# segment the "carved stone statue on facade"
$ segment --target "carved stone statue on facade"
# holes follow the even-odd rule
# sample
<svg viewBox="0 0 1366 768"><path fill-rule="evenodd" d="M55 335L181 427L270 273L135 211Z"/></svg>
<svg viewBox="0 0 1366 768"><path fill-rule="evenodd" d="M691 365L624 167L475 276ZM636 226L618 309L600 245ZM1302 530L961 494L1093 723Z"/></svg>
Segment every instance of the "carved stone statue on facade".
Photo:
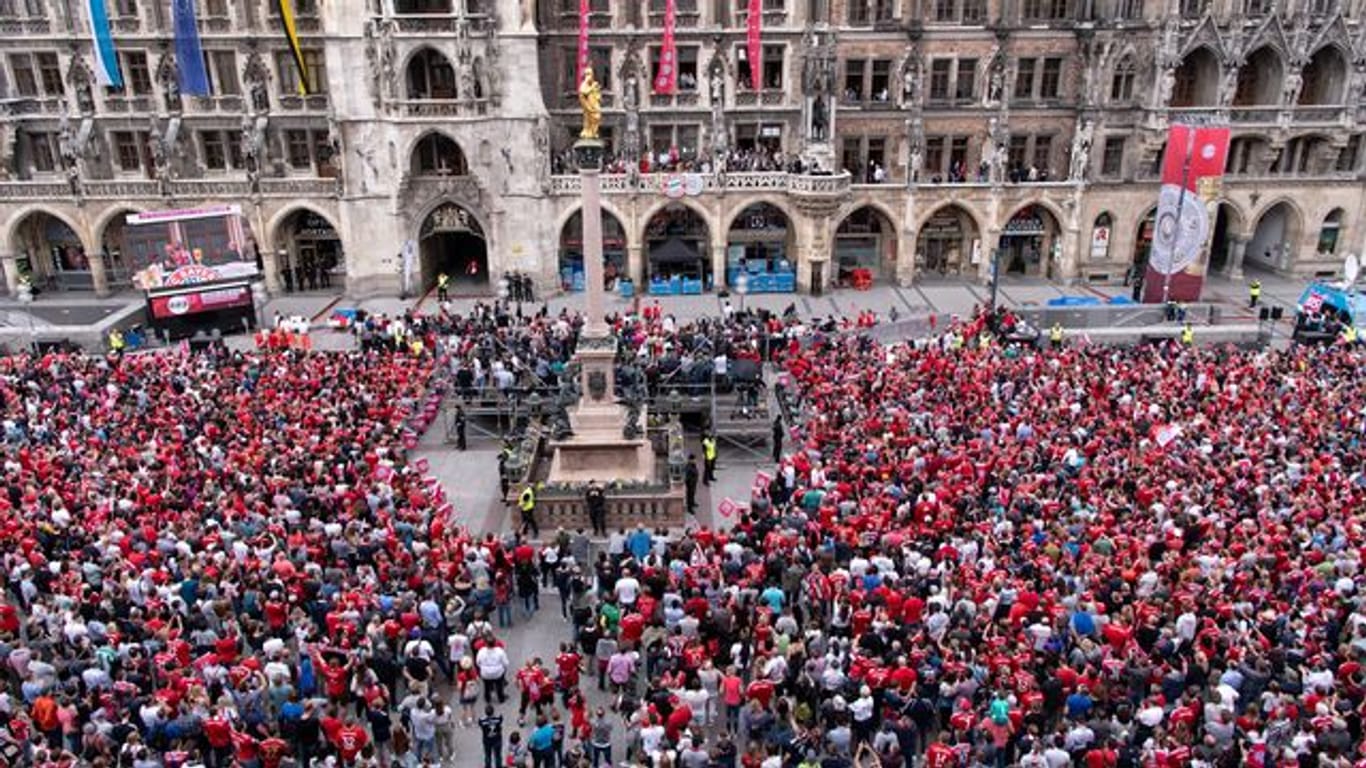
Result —
<svg viewBox="0 0 1366 768"><path fill-rule="evenodd" d="M157 70L157 80L162 90L163 99L166 110L172 113L178 113L181 109L180 76L178 66L172 53L168 51L161 55Z"/></svg>
<svg viewBox="0 0 1366 768"><path fill-rule="evenodd" d="M502 91L501 86L502 78L501 63L501 48L497 38L493 37L489 41L486 48L485 66L485 75L486 87L483 96L488 99L493 106L498 106L501 102Z"/></svg>
<svg viewBox="0 0 1366 768"><path fill-rule="evenodd" d="M1222 105L1232 104L1236 94L1240 69L1236 64L1226 64L1221 70L1217 91L1218 103Z"/></svg>
<svg viewBox="0 0 1366 768"><path fill-rule="evenodd" d="M85 59L80 53L72 55L72 60L68 72L67 81L71 86L75 96L76 107L79 114L88 115L93 114L95 107L92 88L93 73Z"/></svg>
<svg viewBox="0 0 1366 768"><path fill-rule="evenodd" d="M909 49L901 68L901 83L902 105L907 108L918 108L921 102L923 78L920 61L920 55L917 48L913 47Z"/></svg>
<svg viewBox="0 0 1366 768"><path fill-rule="evenodd" d="M542 191L548 193L550 189L550 127L547 119L542 116L537 118L532 130L532 135L536 157L536 164L538 181Z"/></svg>
<svg viewBox="0 0 1366 768"><path fill-rule="evenodd" d="M337 188L340 193L345 191L345 153L343 131L334 110L329 109L328 120L328 144L330 151L329 161L336 175Z"/></svg>
<svg viewBox="0 0 1366 768"><path fill-rule="evenodd" d="M1174 66L1170 66L1163 69L1160 73L1158 79L1158 86L1155 90L1155 102L1154 106L1159 109L1167 109L1174 90L1176 78L1176 70Z"/></svg>
<svg viewBox="0 0 1366 768"><path fill-rule="evenodd" d="M724 75L719 69L712 72L710 79L711 135L711 144L716 167L720 168L725 154L728 149L728 133L725 126L724 111Z"/></svg>
<svg viewBox="0 0 1366 768"><path fill-rule="evenodd" d="M10 178L16 138L16 132L12 121L6 120L0 120L0 180L6 180Z"/></svg>
<svg viewBox="0 0 1366 768"><path fill-rule="evenodd" d="M1069 179L1075 182L1084 181L1090 156L1093 141L1094 125L1091 120L1079 121L1071 146L1070 168Z"/></svg>
<svg viewBox="0 0 1366 768"><path fill-rule="evenodd" d="M1282 105L1286 107L1293 107L1298 104L1304 83L1303 77L1299 68L1291 68L1286 74L1283 82L1281 98Z"/></svg>
<svg viewBox="0 0 1366 768"><path fill-rule="evenodd" d="M80 186L81 178L80 157L76 133L72 126L67 110L64 107L59 120L58 139L58 145L61 164L73 195L80 195L81 191Z"/></svg>
<svg viewBox="0 0 1366 768"><path fill-rule="evenodd" d="M258 52L252 50L248 55L246 64L244 68L244 78L246 85L246 89L250 99L249 109L253 112L260 114L268 113L270 108L269 92L270 74Z"/></svg>
<svg viewBox="0 0 1366 768"><path fill-rule="evenodd" d="M633 74L625 78L623 86L623 106L625 113L625 129L623 139L622 155L624 159L633 162L638 158L640 139L639 104L639 82Z"/></svg>
<svg viewBox="0 0 1366 768"><path fill-rule="evenodd" d="M826 141L829 125L828 110L824 95L818 94L812 99L811 114L811 139L817 141Z"/></svg>
<svg viewBox="0 0 1366 768"><path fill-rule="evenodd" d="M381 23L379 48L380 52L381 89L383 98L392 101L398 99L398 53L394 37L396 22L390 19Z"/></svg>
<svg viewBox="0 0 1366 768"><path fill-rule="evenodd" d="M155 116L149 116L149 145L152 156L154 177L158 184L159 193L163 195L169 195L171 178L170 149L162 132Z"/></svg>
<svg viewBox="0 0 1366 768"><path fill-rule="evenodd" d="M258 146L258 131L256 127L256 120L250 114L243 114L240 123L240 150L246 170L249 187L252 193L258 193L259 185L263 146Z"/></svg>
<svg viewBox="0 0 1366 768"><path fill-rule="evenodd" d="M368 20L363 27L364 51L367 77L366 79L367 87L373 106L378 107L380 103L382 75L380 61L380 53L376 36L376 21Z"/></svg>

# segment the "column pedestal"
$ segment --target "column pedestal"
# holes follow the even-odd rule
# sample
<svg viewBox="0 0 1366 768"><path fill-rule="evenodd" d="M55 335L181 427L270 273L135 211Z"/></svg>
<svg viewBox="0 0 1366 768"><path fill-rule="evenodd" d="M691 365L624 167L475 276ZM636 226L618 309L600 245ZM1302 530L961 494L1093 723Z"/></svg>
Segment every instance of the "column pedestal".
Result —
<svg viewBox="0 0 1366 768"><path fill-rule="evenodd" d="M103 252L91 252L88 262L90 266L93 288L96 296L102 298L110 295L110 290L107 270L103 258Z"/></svg>

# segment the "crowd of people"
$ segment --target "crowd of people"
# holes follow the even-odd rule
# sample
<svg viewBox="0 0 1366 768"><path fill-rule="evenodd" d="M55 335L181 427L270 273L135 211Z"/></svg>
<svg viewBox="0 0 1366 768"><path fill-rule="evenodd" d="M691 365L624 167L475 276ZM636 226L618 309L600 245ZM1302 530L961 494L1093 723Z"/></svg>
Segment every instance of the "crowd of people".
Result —
<svg viewBox="0 0 1366 768"><path fill-rule="evenodd" d="M951 326L933 340L880 345L861 333L830 333L789 316L733 313L719 321L679 323L655 305L610 320L626 365L668 376L668 366L716 358L776 361L787 420L775 470L759 474L748 506L679 532L622 528L601 541L560 529L539 542L464 531L422 462L409 459L442 382L469 388L499 375L550 377L571 354L581 320L490 305L468 314L361 319L362 351L26 356L0 359L6 596L0 603L0 761L12 766L412 766L476 763L455 747L464 731L481 743L485 768L618 764L672 768L1079 766L1363 766L1366 618L1360 607L1366 500L1366 404L1358 350L1344 345L1272 351L1166 346L1119 349L1081 344L1047 350L993 343L986 316ZM540 611L542 589L557 595L564 643L545 657L509 653L510 631Z"/></svg>

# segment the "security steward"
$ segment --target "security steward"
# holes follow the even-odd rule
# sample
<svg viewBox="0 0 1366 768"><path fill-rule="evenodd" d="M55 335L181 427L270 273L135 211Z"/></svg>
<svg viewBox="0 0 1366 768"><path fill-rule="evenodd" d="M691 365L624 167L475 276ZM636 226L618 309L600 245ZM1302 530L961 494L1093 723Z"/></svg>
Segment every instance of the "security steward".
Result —
<svg viewBox="0 0 1366 768"><path fill-rule="evenodd" d="M1181 334L1181 342L1183 346L1192 346L1194 341L1194 333L1192 325L1188 322L1184 324Z"/></svg>
<svg viewBox="0 0 1366 768"><path fill-rule="evenodd" d="M702 439L704 466L703 485L710 485L715 479L715 470L717 454L717 442L715 436L708 432Z"/></svg>
<svg viewBox="0 0 1366 768"><path fill-rule="evenodd" d="M1253 280L1249 286L1249 308L1254 308L1258 306L1260 300L1262 288L1259 280Z"/></svg>
<svg viewBox="0 0 1366 768"><path fill-rule="evenodd" d="M1064 331L1060 323L1055 322L1050 329L1049 333L1049 337L1052 348L1057 349L1061 347L1063 343Z"/></svg>
<svg viewBox="0 0 1366 768"><path fill-rule="evenodd" d="M438 298L440 302L446 302L448 299L449 276L443 272L438 275L437 282L437 288Z"/></svg>
<svg viewBox="0 0 1366 768"><path fill-rule="evenodd" d="M121 356L126 348L126 342L124 336L120 330L116 328L110 331L108 337L108 343L111 353Z"/></svg>
<svg viewBox="0 0 1366 768"><path fill-rule="evenodd" d="M1344 344L1350 346L1355 346L1358 341L1358 332L1355 326L1349 321L1343 328L1340 334L1340 337Z"/></svg>
<svg viewBox="0 0 1366 768"><path fill-rule="evenodd" d="M536 496L533 486L529 484L524 487L519 496L518 505L521 516L521 527L519 532L524 536L529 532L532 538L539 538L539 527L535 515Z"/></svg>

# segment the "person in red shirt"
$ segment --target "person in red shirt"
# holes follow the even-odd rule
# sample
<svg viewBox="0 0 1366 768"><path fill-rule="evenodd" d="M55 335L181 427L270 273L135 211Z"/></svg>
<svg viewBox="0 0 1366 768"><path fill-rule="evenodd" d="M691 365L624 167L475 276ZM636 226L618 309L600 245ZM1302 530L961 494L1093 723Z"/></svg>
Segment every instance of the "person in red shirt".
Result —
<svg viewBox="0 0 1366 768"><path fill-rule="evenodd" d="M226 716L219 710L215 709L210 716L204 719L201 726L204 736L209 748L206 763L210 766L225 766L229 764L230 760L229 756L233 745L233 736L232 725Z"/></svg>
<svg viewBox="0 0 1366 768"><path fill-rule="evenodd" d="M941 733L931 745L926 749L926 768L952 768L957 761L955 751L944 742L945 736Z"/></svg>
<svg viewBox="0 0 1366 768"><path fill-rule="evenodd" d="M569 693L578 686L582 665L582 656L574 651L572 645L568 643L561 643L560 652L556 657L555 661L557 672L557 687L563 694L567 705Z"/></svg>
<svg viewBox="0 0 1366 768"><path fill-rule="evenodd" d="M332 702L345 705L349 691L351 665L349 660L343 664L330 663L320 655L315 660L315 666L324 683L324 690L327 696Z"/></svg>
<svg viewBox="0 0 1366 768"><path fill-rule="evenodd" d="M262 768L280 768L284 758L290 754L290 744L273 732L259 743L259 751Z"/></svg>
<svg viewBox="0 0 1366 768"><path fill-rule="evenodd" d="M254 765L258 759L259 753L259 745L257 739L243 731L233 731L231 736L237 765L246 766Z"/></svg>
<svg viewBox="0 0 1366 768"><path fill-rule="evenodd" d="M369 738L364 727L358 724L353 717L348 716L343 726L337 730L333 742L343 765L350 766L355 764L356 758L369 742Z"/></svg>

